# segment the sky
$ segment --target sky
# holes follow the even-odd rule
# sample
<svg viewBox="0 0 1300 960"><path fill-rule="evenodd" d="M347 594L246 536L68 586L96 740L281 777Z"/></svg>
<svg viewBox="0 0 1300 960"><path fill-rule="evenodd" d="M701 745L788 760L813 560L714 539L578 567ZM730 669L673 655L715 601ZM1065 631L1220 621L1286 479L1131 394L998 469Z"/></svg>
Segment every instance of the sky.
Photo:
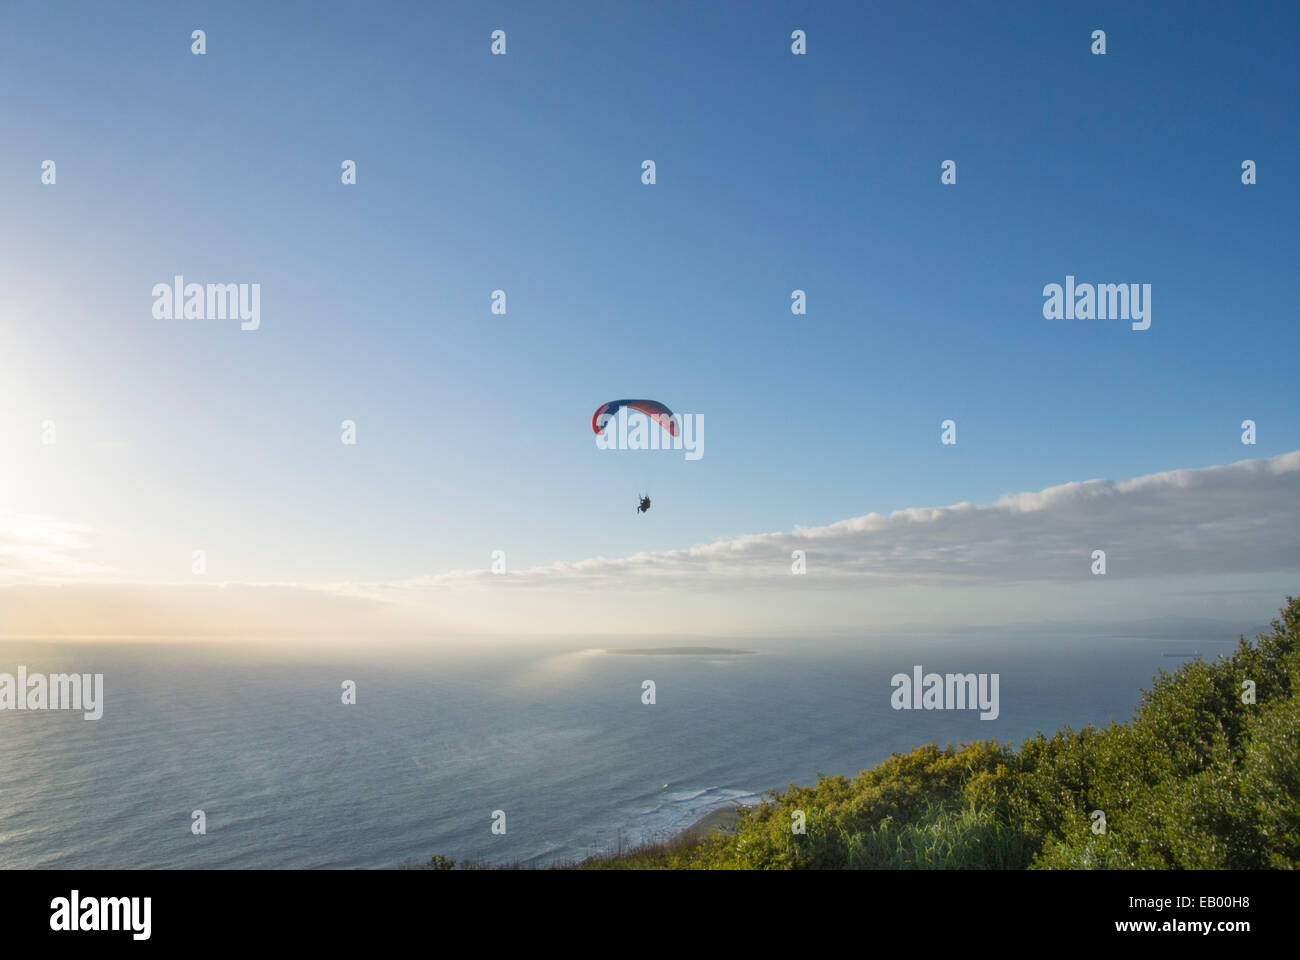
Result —
<svg viewBox="0 0 1300 960"><path fill-rule="evenodd" d="M1298 353L1294 300L1299 11L1294 4L568 3L560 4L255 4L7 5L0 9L0 184L0 632L631 631L851 630L897 623L992 623L1034 618L1275 611L1295 576L1299 386L1285 364ZM603 401L650 396L705 422L704 454L596 450L589 419ZM154 317L152 288L180 274L193 283L260 283L261 324ZM1080 282L1151 284L1151 322L1044 319L1043 288L1070 275ZM1037 528L1001 504L1024 493L1046 504ZM1131 558L1096 577L1089 556L1110 543ZM985 510L974 527L939 512L959 503ZM805 578L789 573L793 549L809 554ZM807 314L791 313L791 291L806 291ZM793 30L806 31L807 54L791 54ZM1106 31L1106 55L1090 53L1095 29ZM956 422L957 443L939 442L945 419ZM192 30L206 31L206 53L192 54ZM1256 422L1256 444L1242 444L1242 420ZM943 161L956 162L956 184L940 183ZM341 443L342 421L356 423L356 444ZM485 573L500 549L509 573Z"/></svg>

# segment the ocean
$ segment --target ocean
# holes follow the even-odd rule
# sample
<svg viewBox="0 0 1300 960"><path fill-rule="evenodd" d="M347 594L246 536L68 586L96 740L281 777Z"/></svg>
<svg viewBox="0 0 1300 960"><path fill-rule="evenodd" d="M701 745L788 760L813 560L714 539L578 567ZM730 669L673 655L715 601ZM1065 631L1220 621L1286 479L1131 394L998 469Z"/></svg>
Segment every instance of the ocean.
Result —
<svg viewBox="0 0 1300 960"><path fill-rule="evenodd" d="M1166 653L1224 654L1234 643L1026 632L811 641L708 641L752 654L612 655L575 643L340 647L336 644L0 642L0 671L103 673L103 718L89 722L78 712L0 710L0 868L392 868L426 863L435 853L463 862L546 866L673 834L721 806L753 802L770 788L815 781L818 772L852 774L917 745L993 738L1017 743L1039 731L1127 720L1156 671L1186 662ZM894 710L890 678L919 664L926 671L999 674L999 716L985 721L973 710ZM356 704L342 703L344 681L356 683ZM204 811L206 834L190 830L195 810ZM641 702L646 680L654 681L655 704ZM606 647L646 647L645 642L622 640Z"/></svg>

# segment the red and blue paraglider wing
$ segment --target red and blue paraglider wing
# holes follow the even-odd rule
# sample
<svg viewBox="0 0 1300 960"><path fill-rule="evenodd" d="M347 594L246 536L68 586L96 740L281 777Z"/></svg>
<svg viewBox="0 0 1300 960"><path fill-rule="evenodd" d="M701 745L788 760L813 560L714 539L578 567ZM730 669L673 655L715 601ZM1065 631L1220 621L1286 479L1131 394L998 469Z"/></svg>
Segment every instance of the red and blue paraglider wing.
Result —
<svg viewBox="0 0 1300 960"><path fill-rule="evenodd" d="M592 428L594 433L601 434L610 419L617 415L619 409L626 407L640 412L656 422L673 437L679 432L675 416L667 406L657 401L640 399L624 399L607 402L597 409L592 418Z"/></svg>

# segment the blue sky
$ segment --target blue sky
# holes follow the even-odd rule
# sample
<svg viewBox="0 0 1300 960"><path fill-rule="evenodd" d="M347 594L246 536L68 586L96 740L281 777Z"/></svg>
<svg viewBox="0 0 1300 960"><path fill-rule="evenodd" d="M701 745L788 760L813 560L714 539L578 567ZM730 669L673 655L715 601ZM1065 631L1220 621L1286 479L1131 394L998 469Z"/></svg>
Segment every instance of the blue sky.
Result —
<svg viewBox="0 0 1300 960"><path fill-rule="evenodd" d="M87 527L87 557L125 577L187 581L192 548L208 550L214 577L250 581L387 580L484 566L497 548L517 567L661 550L911 507L988 502L1009 493L1271 456L1300 448L1295 357L1296 50L1300 13L1293 4L562 4L7 6L0 13L0 177L7 186L0 253L0 324L8 386L0 431L12 468L0 480L0 509L60 517ZM706 456L596 452L587 423L600 402L643 395L706 418ZM263 327L152 318L150 288L180 272L194 282L261 282ZM1041 289L1070 273L1082 281L1151 283L1152 328L1136 333L1122 320L1043 320ZM33 446L42 420L59 423L57 448ZM939 445L942 419L958 421L958 445ZM633 515L637 486L655 497L649 516ZM489 55L490 32L507 31L508 55ZM341 420L357 421L358 445L339 444ZM790 315L793 289L807 290L808 316ZM1240 444L1242 419L1259 423L1258 445ZM794 28L808 31L808 55L790 55ZM1089 54L1091 30L1107 31L1107 55ZM490 315L489 294L507 291L508 315ZM192 29L207 30L207 55L190 54ZM356 160L358 184L339 184L341 161ZM58 162L57 186L39 183L44 159ZM958 184L940 185L940 163L956 160ZM1258 185L1240 184L1245 159L1258 163ZM639 182L644 159L657 163L657 184Z"/></svg>

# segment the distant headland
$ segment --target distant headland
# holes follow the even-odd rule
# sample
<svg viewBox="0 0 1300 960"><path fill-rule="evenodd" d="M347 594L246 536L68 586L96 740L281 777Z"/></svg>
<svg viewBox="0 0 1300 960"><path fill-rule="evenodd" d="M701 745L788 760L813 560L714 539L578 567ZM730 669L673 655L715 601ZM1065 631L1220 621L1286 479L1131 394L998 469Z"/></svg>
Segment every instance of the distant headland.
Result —
<svg viewBox="0 0 1300 960"><path fill-rule="evenodd" d="M694 646L681 646L677 647L664 647L621 649L605 649L603 653L617 655L753 655L753 651L716 647Z"/></svg>

